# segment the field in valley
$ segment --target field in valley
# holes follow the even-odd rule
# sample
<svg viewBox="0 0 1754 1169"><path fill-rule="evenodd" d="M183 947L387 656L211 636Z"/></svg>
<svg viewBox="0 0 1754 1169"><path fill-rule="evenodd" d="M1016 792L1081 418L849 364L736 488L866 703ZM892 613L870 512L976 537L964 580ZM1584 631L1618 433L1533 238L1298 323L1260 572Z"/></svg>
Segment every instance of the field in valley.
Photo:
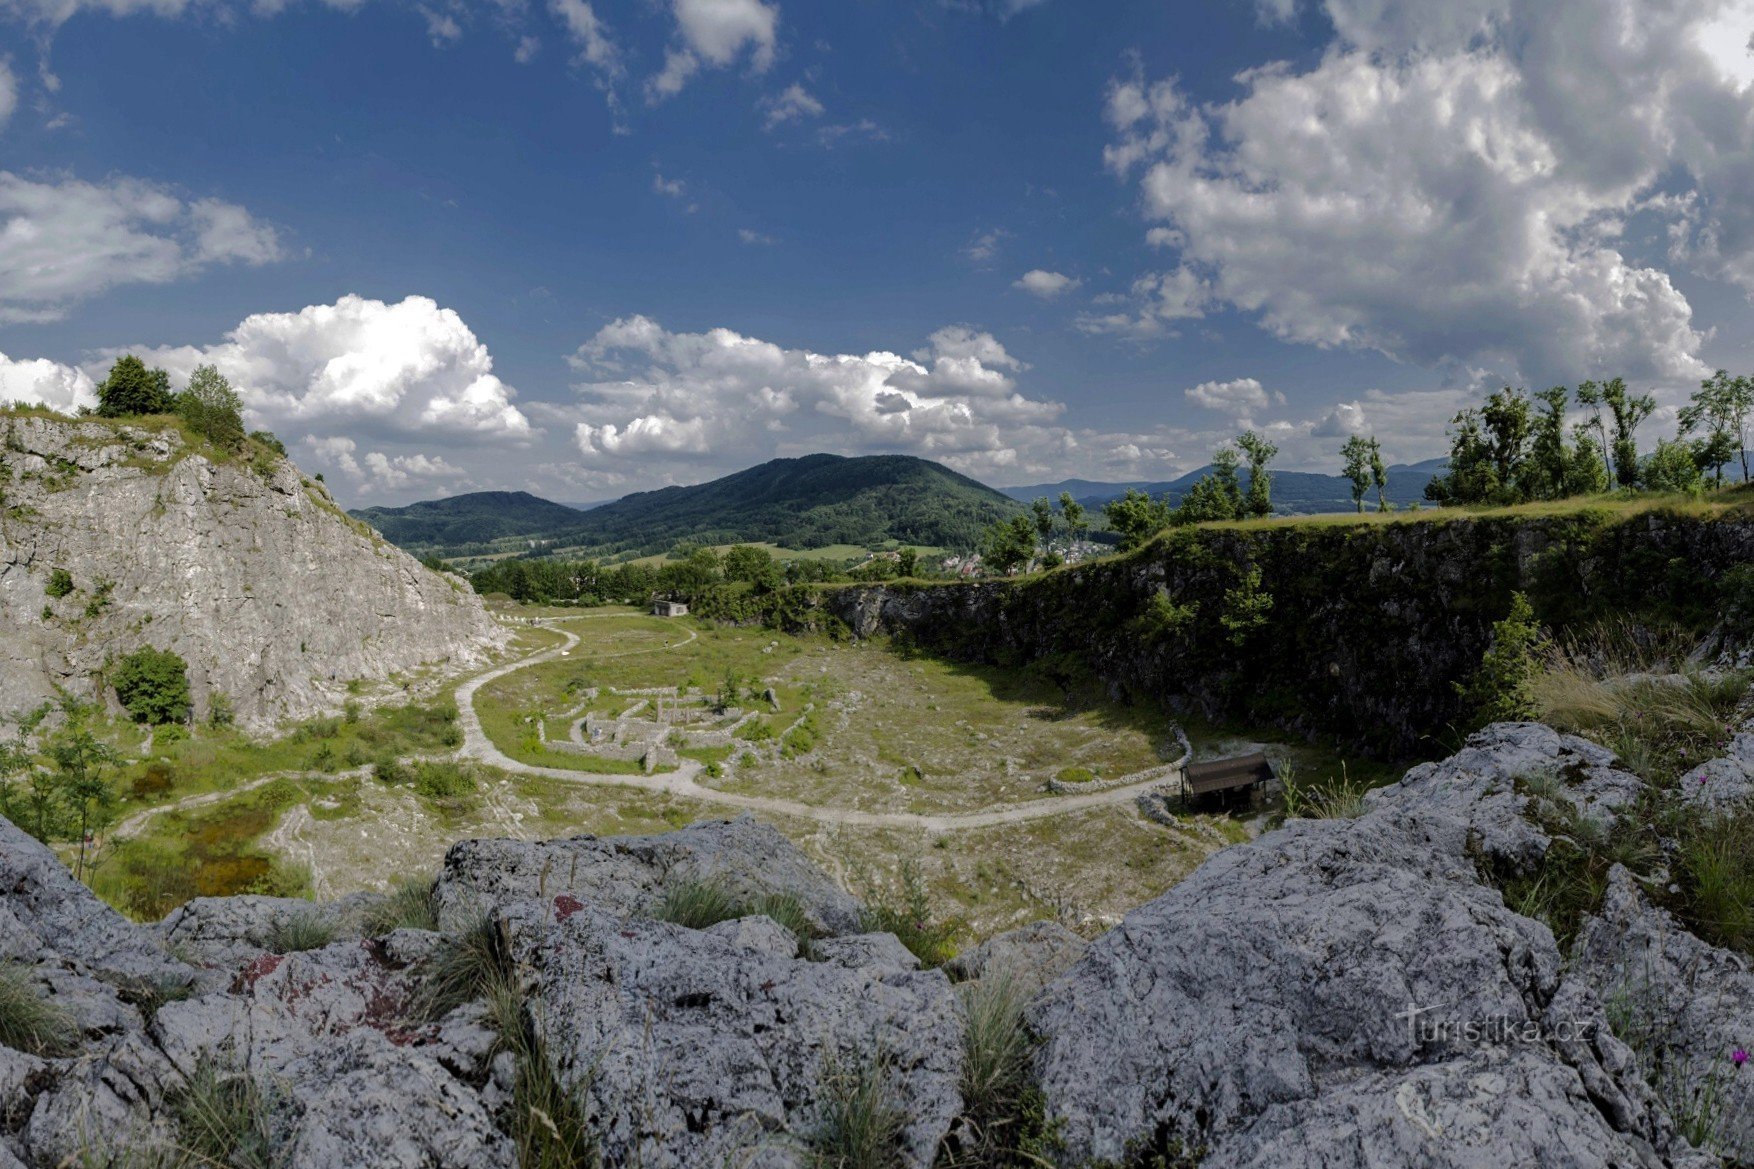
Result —
<svg viewBox="0 0 1754 1169"><path fill-rule="evenodd" d="M1249 834L1251 816L1179 815L1168 825L1144 817L1134 801L1182 751L1166 712L1118 706L1030 673L966 667L885 647L656 618L631 610L519 610L500 612L519 638L500 666L455 688L434 683L261 744L209 729L141 751L122 778L123 801L99 847L92 885L135 917L156 917L189 896L257 891L334 897L434 872L452 841L479 836L537 837L654 832L754 808L857 894L890 897L909 873L929 890L935 911L970 939L1046 916L1094 931L1175 883L1215 849ZM1339 771L1340 761L1316 749L1187 725L1197 758L1262 746L1307 774ZM667 749L650 762L595 753L578 720L591 716L599 728L632 711L630 727L661 728ZM1049 790L1051 780L1135 785L1072 797ZM653 723L657 698L665 699L669 723Z"/></svg>

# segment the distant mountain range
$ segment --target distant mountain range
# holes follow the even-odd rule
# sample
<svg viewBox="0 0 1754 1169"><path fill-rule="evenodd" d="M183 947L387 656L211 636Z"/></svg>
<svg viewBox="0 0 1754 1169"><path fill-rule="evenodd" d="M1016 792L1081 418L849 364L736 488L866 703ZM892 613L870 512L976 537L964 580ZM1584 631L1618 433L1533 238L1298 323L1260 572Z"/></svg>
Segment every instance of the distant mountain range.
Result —
<svg viewBox="0 0 1754 1169"><path fill-rule="evenodd" d="M570 556L666 553L684 540L716 545L761 541L800 551L840 544L868 547L891 542L969 550L994 521L1019 513L1022 504L1043 496L1056 500L1065 491L1093 511L1132 488L1178 501L1209 466L1167 482L1142 481L1113 483L1076 479L996 490L931 461L899 455L852 457L823 454L773 461L703 484L637 493L609 503L565 505L522 492L479 492L395 508L373 507L351 512L401 548L451 557L529 551L533 545ZM1352 511L1350 484L1340 476L1276 470L1272 497L1277 511L1295 514ZM1390 467L1387 497L1400 507L1422 499L1425 484L1445 467L1444 459Z"/></svg>
<svg viewBox="0 0 1754 1169"><path fill-rule="evenodd" d="M897 455L849 457L820 454L772 461L705 484L639 493L582 512L523 493L485 492L394 508L371 508L352 512L399 546L437 553L509 539L538 540L550 549L598 556L665 553L684 540L713 545L759 541L801 550L840 544L867 546L893 541L931 547L971 548L992 523L1022 510L1016 500L929 460Z"/></svg>
<svg viewBox="0 0 1754 1169"><path fill-rule="evenodd" d="M1194 483L1213 469L1209 465L1170 481L1099 482L1075 478L1054 483L999 488L1008 497L1026 503L1042 496L1056 501L1063 492L1069 492L1076 501L1093 510L1133 489L1159 497L1167 495L1177 503ZM1272 498L1277 511L1295 514L1310 514L1354 511L1350 481L1343 477L1316 473L1274 470ZM1423 500L1424 485L1447 468L1447 459L1439 458L1412 464L1399 464L1389 467L1385 496L1398 507ZM1250 479L1245 469L1240 477L1245 488ZM1374 504L1374 489L1367 498Z"/></svg>

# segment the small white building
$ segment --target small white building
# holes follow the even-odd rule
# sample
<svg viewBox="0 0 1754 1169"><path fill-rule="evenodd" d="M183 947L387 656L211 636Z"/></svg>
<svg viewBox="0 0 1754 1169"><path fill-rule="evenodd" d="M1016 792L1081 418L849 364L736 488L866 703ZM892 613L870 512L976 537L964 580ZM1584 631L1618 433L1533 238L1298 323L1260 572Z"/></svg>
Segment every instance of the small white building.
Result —
<svg viewBox="0 0 1754 1169"><path fill-rule="evenodd" d="M686 603L664 600L659 600L653 603L652 614L661 617L682 617L688 615L689 608Z"/></svg>

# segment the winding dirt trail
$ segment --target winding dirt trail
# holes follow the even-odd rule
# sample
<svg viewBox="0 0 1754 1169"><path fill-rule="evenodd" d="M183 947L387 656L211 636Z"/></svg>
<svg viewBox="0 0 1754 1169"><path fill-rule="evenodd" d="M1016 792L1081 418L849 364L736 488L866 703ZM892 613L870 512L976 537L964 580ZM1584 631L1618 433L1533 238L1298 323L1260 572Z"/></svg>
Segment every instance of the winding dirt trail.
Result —
<svg viewBox="0 0 1754 1169"><path fill-rule="evenodd" d="M1004 805L970 813L927 814L865 811L818 806L793 800L723 792L695 782L704 767L697 761L684 759L676 771L649 775L605 775L526 764L503 753L485 734L473 702L480 687L517 671L565 656L580 643L579 636L552 623L563 621L612 619L615 615L580 615L537 619L533 623L562 633L566 642L468 679L456 688L455 697L465 741L458 754L509 772L586 785L627 787L838 826L902 828L937 833L992 827L1048 818L1102 806L1127 802L1168 782L1161 774L1148 780L1095 793L1046 797L1023 804ZM628 651L634 653L658 653L684 646L699 636L692 631L688 640L661 649Z"/></svg>

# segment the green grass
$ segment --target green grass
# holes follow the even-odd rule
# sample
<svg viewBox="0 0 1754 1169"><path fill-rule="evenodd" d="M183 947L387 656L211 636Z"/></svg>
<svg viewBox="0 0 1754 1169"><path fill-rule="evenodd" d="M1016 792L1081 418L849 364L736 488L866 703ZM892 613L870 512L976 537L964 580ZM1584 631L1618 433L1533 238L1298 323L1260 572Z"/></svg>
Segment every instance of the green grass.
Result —
<svg viewBox="0 0 1754 1169"><path fill-rule="evenodd" d="M268 947L273 953L284 955L321 949L335 940L338 928L313 907L312 909L298 911L275 921L269 932Z"/></svg>
<svg viewBox="0 0 1754 1169"><path fill-rule="evenodd" d="M1032 1080L1031 1063L1038 1042L1025 1024L1024 1009L1029 998L1021 984L1002 972L957 987L965 1018L963 1070L960 1083L964 1104L961 1138L939 1158L941 1169L995 1169L1049 1164L1059 1145L1047 1120L1045 1096Z"/></svg>
<svg viewBox="0 0 1754 1169"><path fill-rule="evenodd" d="M77 1021L71 1011L48 998L37 986L28 967L16 962L0 962L0 1045L38 1056L55 1057L71 1054L77 1047L80 1033Z"/></svg>
<svg viewBox="0 0 1754 1169"><path fill-rule="evenodd" d="M909 1117L894 1101L887 1060L878 1054L849 1063L832 1059L825 1064L818 1095L821 1102L821 1118L809 1141L812 1169L895 1169L903 1164L901 1141Z"/></svg>
<svg viewBox="0 0 1754 1169"><path fill-rule="evenodd" d="M932 909L930 896L917 865L907 861L901 867L897 886L867 895L862 925L866 932L890 932L929 969L941 966L956 955L957 931L953 925L937 918Z"/></svg>
<svg viewBox="0 0 1754 1169"><path fill-rule="evenodd" d="M434 1022L464 1004L481 999L488 1007L489 1023L498 1036L498 1049L511 1052L517 1064L509 1122L521 1169L593 1169L601 1162L597 1140L588 1121L585 1084L569 1090L559 1079L532 1013L539 1008L526 1002L511 960L507 940L493 920L483 917L452 936L422 971L422 986L413 1006L417 1016Z"/></svg>
<svg viewBox="0 0 1754 1169"><path fill-rule="evenodd" d="M651 914L653 919L672 923L691 929L702 930L723 922L753 916L766 916L792 933L798 941L799 955L807 955L815 935L801 901L794 894L768 893L746 900L735 897L718 881L678 877L667 884L662 898Z"/></svg>
<svg viewBox="0 0 1754 1169"><path fill-rule="evenodd" d="M180 1147L186 1158L183 1163L216 1169L274 1169L284 1159L273 1138L269 1094L248 1074L223 1072L213 1061L204 1058L182 1086L168 1095L169 1111L177 1126Z"/></svg>
<svg viewBox="0 0 1754 1169"><path fill-rule="evenodd" d="M438 929L437 911L433 898L434 882L425 878L410 878L398 885L385 900L368 912L365 921L367 931L374 936L380 936L398 929L411 929L434 931Z"/></svg>

